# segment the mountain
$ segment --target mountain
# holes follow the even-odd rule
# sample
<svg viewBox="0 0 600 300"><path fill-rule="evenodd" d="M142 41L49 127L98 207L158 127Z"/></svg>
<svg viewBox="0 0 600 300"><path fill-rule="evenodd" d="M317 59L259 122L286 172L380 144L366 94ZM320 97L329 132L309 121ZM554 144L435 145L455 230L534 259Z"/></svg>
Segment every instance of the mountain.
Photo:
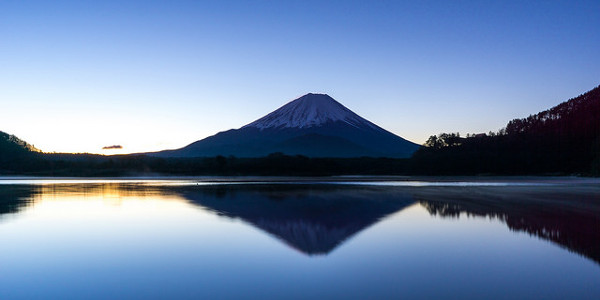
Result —
<svg viewBox="0 0 600 300"><path fill-rule="evenodd" d="M314 94L310 93L288 103L267 115L238 129L228 130L198 141L180 149L163 151L149 154L153 156L168 157L205 157L221 155L225 156L248 157L260 157L277 152L293 155L302 155L312 157L359 157L363 156L404 158L409 156L417 150L419 146L392 133L359 116L326 94Z"/></svg>

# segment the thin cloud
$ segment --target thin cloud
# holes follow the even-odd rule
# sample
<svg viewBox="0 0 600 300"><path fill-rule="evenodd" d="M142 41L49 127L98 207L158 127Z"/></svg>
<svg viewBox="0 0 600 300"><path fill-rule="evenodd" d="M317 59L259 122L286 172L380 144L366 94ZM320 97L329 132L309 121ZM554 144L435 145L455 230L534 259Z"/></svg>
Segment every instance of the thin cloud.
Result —
<svg viewBox="0 0 600 300"><path fill-rule="evenodd" d="M108 150L119 149L123 149L123 146L121 145L112 145L110 146L105 146L101 148L104 150Z"/></svg>

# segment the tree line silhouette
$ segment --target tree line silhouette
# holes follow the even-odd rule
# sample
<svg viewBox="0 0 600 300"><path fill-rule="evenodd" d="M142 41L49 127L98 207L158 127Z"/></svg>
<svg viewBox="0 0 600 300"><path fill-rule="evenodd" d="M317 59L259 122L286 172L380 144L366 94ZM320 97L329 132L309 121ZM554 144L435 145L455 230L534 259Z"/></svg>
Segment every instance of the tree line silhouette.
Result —
<svg viewBox="0 0 600 300"><path fill-rule="evenodd" d="M131 155L109 156L86 154L34 154L17 163L3 166L0 170L0 174L25 174L39 176L139 176L172 175L184 176L201 175L238 176L249 175L258 175L323 176L352 174L375 175L404 174L407 167L408 159L376 158L369 157L355 158L314 158L298 155L287 155L280 153L274 153L265 157L253 158L240 158L232 156L226 157L222 156L191 158L160 158L141 155Z"/></svg>

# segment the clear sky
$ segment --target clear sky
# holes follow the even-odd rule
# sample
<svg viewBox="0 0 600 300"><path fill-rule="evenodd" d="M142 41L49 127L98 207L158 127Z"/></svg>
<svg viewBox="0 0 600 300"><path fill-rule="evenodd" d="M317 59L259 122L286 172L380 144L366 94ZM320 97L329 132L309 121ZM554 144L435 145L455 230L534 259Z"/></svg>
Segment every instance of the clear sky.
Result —
<svg viewBox="0 0 600 300"><path fill-rule="evenodd" d="M511 119L538 112L600 85L600 1L213 1L21 1L2 0L0 4L0 130L16 135L45 151L115 153L120 150L102 151L103 146L118 144L124 147L120 152L135 152L177 148L221 131L242 126L308 92L326 93L363 117L411 141L422 144L429 135L445 132L475 133L499 130Z"/></svg>

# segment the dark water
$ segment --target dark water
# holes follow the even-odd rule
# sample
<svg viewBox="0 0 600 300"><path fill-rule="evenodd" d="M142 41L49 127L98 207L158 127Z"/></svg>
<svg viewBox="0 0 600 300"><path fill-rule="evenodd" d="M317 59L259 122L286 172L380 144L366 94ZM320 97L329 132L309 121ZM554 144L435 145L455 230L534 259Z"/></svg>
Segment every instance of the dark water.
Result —
<svg viewBox="0 0 600 300"><path fill-rule="evenodd" d="M301 184L282 183L198 185L188 181L22 181L0 181L0 250L0 299L81 299L182 298L377 299L415 298L494 299L600 299L600 188L597 182L563 180L434 183L428 182Z"/></svg>

